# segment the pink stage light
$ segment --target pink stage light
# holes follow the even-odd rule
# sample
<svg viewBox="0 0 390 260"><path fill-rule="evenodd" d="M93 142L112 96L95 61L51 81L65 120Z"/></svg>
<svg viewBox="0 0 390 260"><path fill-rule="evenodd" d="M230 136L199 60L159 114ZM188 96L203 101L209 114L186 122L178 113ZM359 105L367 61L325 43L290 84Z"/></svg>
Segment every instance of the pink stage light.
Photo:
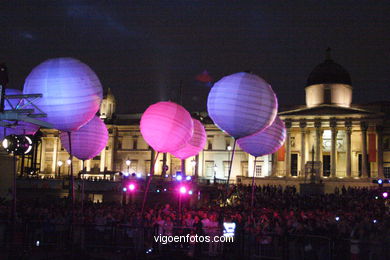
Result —
<svg viewBox="0 0 390 260"><path fill-rule="evenodd" d="M382 194L383 198L387 198L388 196L388 192L383 192Z"/></svg>
<svg viewBox="0 0 390 260"><path fill-rule="evenodd" d="M186 194L187 190L188 189L184 186L181 186L179 190L181 194Z"/></svg>
<svg viewBox="0 0 390 260"><path fill-rule="evenodd" d="M135 189L135 184L129 184L129 186L128 186L130 191L134 191Z"/></svg>

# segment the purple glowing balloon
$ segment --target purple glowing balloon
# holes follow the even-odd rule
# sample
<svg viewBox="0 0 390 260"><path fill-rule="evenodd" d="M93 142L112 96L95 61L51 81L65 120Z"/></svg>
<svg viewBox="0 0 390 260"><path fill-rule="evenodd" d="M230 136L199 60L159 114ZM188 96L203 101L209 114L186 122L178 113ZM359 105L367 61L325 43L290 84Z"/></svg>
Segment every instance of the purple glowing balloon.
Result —
<svg viewBox="0 0 390 260"><path fill-rule="evenodd" d="M91 159L99 154L106 147L108 140L108 133L107 128L103 121L98 117L96 116L86 124L79 129L71 132L72 151L72 155L81 160L87 160ZM70 152L68 132L61 132L60 135L61 142L65 149Z"/></svg>
<svg viewBox="0 0 390 260"><path fill-rule="evenodd" d="M4 121L8 123L9 123L9 127L0 127L0 139L3 139L5 136L13 134L18 135L34 135L37 131L39 128L39 126L28 122L20 121ZM23 105L23 101L20 101L20 99L9 99L4 102L4 106L5 110L11 110L16 109ZM7 88L5 91L6 96L7 95L21 95L22 93L20 90Z"/></svg>
<svg viewBox="0 0 390 260"><path fill-rule="evenodd" d="M277 116L271 126L261 131L250 136L244 137L237 140L238 143L242 150L256 157L274 153L282 147L284 142L286 138L286 129L284 124L282 120Z"/></svg>
<svg viewBox="0 0 390 260"><path fill-rule="evenodd" d="M155 150L159 152L174 152L185 146L191 138L193 134L193 121L188 111L178 104L171 102L159 102L148 107L141 117L140 127L141 133L146 142Z"/></svg>
<svg viewBox="0 0 390 260"><path fill-rule="evenodd" d="M171 154L178 158L183 160L196 155L203 149L206 143L207 137L207 135L204 127L201 122L195 119L193 119L194 131L193 135L189 142L182 148L174 152Z"/></svg>
<svg viewBox="0 0 390 260"><path fill-rule="evenodd" d="M47 114L47 118L41 119L51 124L55 128L62 131L73 131L78 129L94 117L99 108L102 98L102 86L96 74L85 64L78 60L71 58L57 58L47 60L34 68L25 80L23 94L34 94L39 93L43 94L43 98L38 98L35 103L43 112Z"/></svg>
<svg viewBox="0 0 390 260"><path fill-rule="evenodd" d="M260 77L249 73L241 72L224 77L214 84L208 96L207 107L209 116L218 127L236 139L256 133L271 125L276 116L278 106L276 97L270 85Z"/></svg>

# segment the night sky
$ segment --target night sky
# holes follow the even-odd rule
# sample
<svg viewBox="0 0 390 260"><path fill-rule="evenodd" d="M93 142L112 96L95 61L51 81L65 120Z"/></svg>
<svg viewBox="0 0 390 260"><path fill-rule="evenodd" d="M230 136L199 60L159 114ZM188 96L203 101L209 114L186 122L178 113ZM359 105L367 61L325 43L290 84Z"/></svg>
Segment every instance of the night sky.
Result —
<svg viewBox="0 0 390 260"><path fill-rule="evenodd" d="M209 87L196 81L195 77L206 69L216 81L225 75L241 71L250 70L267 80L273 87L278 96L280 105L304 104L304 88L308 75L315 66L324 60L326 47L332 47L332 58L350 72L354 89L354 103L365 103L388 99L390 79L390 3L386 1L200 1L193 0L169 1L73 1L30 1L2 0L0 4L0 60L8 65L10 80L9 87L22 89L24 80L33 67L49 58L70 56L87 63L98 75L105 89L111 88L117 99L117 109L119 113L142 112L149 105L157 101L177 98L180 83L183 87L183 106L193 111L206 110L206 103Z"/></svg>

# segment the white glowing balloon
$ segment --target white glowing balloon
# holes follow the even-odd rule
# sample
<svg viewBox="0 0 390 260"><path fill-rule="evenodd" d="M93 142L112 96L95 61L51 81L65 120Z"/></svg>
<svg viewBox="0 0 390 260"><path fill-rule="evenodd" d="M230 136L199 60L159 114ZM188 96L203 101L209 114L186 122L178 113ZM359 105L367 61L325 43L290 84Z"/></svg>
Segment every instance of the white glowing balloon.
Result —
<svg viewBox="0 0 390 260"><path fill-rule="evenodd" d="M73 131L78 129L92 119L98 110L102 99L102 86L97 76L87 65L76 59L72 58L56 58L47 60L34 68L28 76L25 81L23 92L25 94L34 94L39 93L43 94L43 98L38 98L35 103L43 112L47 114L47 118L41 119L51 124L55 128L62 131Z"/></svg>
<svg viewBox="0 0 390 260"><path fill-rule="evenodd" d="M283 145L285 141L286 137L286 129L283 121L277 116L271 126L259 132L249 136L238 139L237 143L238 143L241 148L246 152L256 157L274 153L280 149Z"/></svg>
<svg viewBox="0 0 390 260"><path fill-rule="evenodd" d="M261 78L253 74L241 72L224 77L214 84L209 94L207 104L208 114L216 125L224 131L235 138L239 138L259 132L272 124L276 116L278 107L276 95L269 84Z"/></svg>
<svg viewBox="0 0 390 260"><path fill-rule="evenodd" d="M81 160L86 160L91 159L99 154L106 147L108 140L108 133L105 123L98 117L96 116L86 124L79 129L75 131L71 132L72 155ZM61 132L60 136L61 142L65 149L70 153L69 137L67 132Z"/></svg>

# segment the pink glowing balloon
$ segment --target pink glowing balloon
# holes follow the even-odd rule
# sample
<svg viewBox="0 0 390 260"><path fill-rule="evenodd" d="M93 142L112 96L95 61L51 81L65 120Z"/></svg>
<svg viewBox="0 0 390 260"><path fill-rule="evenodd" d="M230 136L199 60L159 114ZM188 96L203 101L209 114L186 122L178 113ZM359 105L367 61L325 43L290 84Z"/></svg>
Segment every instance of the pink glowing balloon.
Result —
<svg viewBox="0 0 390 260"><path fill-rule="evenodd" d="M47 60L34 68L28 76L25 81L23 93L28 94L34 94L39 93L43 94L43 98L38 98L35 103L43 112L47 114L47 118L41 119L51 124L55 128L62 131L73 131L78 129L94 117L99 108L102 97L102 86L96 74L85 64L78 60L71 58L56 58Z"/></svg>
<svg viewBox="0 0 390 260"><path fill-rule="evenodd" d="M207 137L207 135L204 127L201 122L195 119L193 119L194 131L193 135L189 142L182 148L174 152L172 152L172 155L183 160L196 155L203 149L206 143Z"/></svg>
<svg viewBox="0 0 390 260"><path fill-rule="evenodd" d="M4 122L9 123L9 127L0 127L0 139L3 139L5 136L13 134L18 135L34 135L37 131L39 128L39 126L28 122L20 121L6 121ZM23 105L24 102L19 99L9 99L5 100L4 105L5 110L11 110L16 109ZM6 96L7 95L21 95L22 93L20 90L7 88L5 91Z"/></svg>
<svg viewBox="0 0 390 260"><path fill-rule="evenodd" d="M98 117L96 116L86 124L78 130L71 132L72 151L72 155L81 160L87 160L91 159L99 154L106 147L108 140L108 133L105 123ZM61 132L60 135L61 142L65 149L70 152L69 140L68 136L68 132Z"/></svg>
<svg viewBox="0 0 390 260"><path fill-rule="evenodd" d="M188 111L178 104L171 102L159 102L148 107L141 117L140 127L141 133L146 142L155 150L162 153L176 151L185 146L191 138L193 134L193 121Z"/></svg>
<svg viewBox="0 0 390 260"><path fill-rule="evenodd" d="M238 139L237 141L242 150L256 157L274 153L282 147L286 137L286 129L284 124L282 120L277 116L272 124L272 125L260 132L249 136Z"/></svg>
<svg viewBox="0 0 390 260"><path fill-rule="evenodd" d="M240 72L224 77L214 84L209 94L207 104L208 114L216 125L221 129L236 139L256 133L271 125L277 113L278 105L276 96L268 83L256 75L244 72Z"/></svg>

